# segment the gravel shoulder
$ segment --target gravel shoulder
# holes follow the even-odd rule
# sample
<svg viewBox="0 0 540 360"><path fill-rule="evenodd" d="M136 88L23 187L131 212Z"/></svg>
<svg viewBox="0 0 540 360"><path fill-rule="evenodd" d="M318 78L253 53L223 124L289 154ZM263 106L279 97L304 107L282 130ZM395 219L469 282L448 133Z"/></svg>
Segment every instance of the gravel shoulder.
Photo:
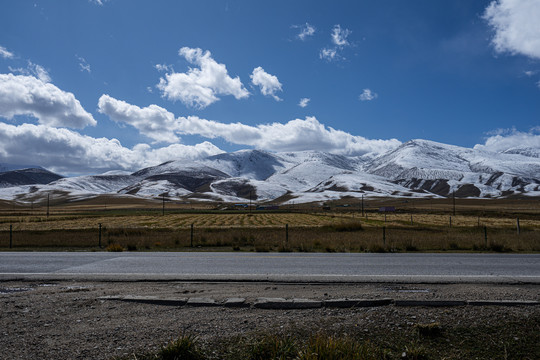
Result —
<svg viewBox="0 0 540 360"><path fill-rule="evenodd" d="M395 330L410 330L417 324L439 323L443 327L492 327L507 323L531 322L540 323L540 306L465 306L436 308L388 306L346 309L267 310L250 307L244 308L169 306L103 300L103 296L157 296L167 298L211 298L219 302L232 298L241 297L252 303L262 297L274 298L326 300L343 298L366 299L439 300L507 300L540 301L540 285L448 284L293 284L287 283L119 282L85 282L63 281L46 283L22 281L0 281L0 301L2 308L0 322L0 359L110 359L115 356L125 356L142 349L152 350L186 332L194 334L204 341L211 341L263 331L281 331L288 329L302 329L306 331L349 332L360 334L388 334ZM534 333L539 329L529 329Z"/></svg>

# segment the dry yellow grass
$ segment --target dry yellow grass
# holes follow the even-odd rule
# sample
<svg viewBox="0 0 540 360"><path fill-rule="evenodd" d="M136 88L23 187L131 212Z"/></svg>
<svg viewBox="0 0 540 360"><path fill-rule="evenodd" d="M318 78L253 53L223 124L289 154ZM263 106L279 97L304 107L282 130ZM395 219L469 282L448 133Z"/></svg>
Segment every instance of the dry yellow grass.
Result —
<svg viewBox="0 0 540 360"><path fill-rule="evenodd" d="M191 245L191 225L194 225L194 247L236 249L259 251L470 251L486 249L490 251L540 251L540 213L536 207L537 200L503 202L499 201L470 202L461 204L457 215L453 216L447 200L438 202L411 202L394 213L381 214L371 207L365 216L361 216L358 205L346 208L337 208L332 212L323 212L320 208L306 206L297 212L271 212L209 211L210 206L205 204L198 213L189 208L175 211L169 208L164 216L155 202L142 208L140 204L117 204L115 209L109 208L105 210L94 204L53 208L48 219L42 210L14 209L0 208L0 247L8 247L9 225L13 226L16 247L96 247L98 235L98 224L102 224L102 244L118 243L125 248L150 249L184 249ZM362 230L342 230L341 226L348 223L361 224ZM521 234L517 234L516 219L520 215ZM285 224L289 225L289 242L285 241ZM488 228L488 242L485 241L484 227ZM382 200L379 205L389 205Z"/></svg>

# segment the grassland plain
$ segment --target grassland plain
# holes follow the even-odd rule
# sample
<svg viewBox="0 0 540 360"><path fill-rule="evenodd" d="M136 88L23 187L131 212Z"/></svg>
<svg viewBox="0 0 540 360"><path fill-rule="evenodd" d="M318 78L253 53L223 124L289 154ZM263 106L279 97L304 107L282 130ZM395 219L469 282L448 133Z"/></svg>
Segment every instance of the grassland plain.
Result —
<svg viewBox="0 0 540 360"><path fill-rule="evenodd" d="M48 217L44 206L2 202L0 206L0 248L7 249L10 243L10 227L12 246L18 250L29 249L86 249L99 250L100 238L102 249L112 245L115 250L143 250L202 251L206 250L269 251L318 251L339 252L428 251L501 251L534 252L540 251L540 201L536 199L495 199L489 200L467 199L388 199L371 199L368 206L352 199L345 199L329 204L330 212L315 204L298 204L285 206L276 211L232 210L229 204L160 202L155 200L122 199L105 197L70 203L52 203ZM392 206L396 212L379 213L379 207Z"/></svg>
<svg viewBox="0 0 540 360"><path fill-rule="evenodd" d="M385 214L374 212L361 214L353 211L307 213L303 212L172 212L124 211L88 213L64 213L47 216L31 214L0 215L0 248L9 248L10 226L12 243L16 249L31 248L97 248L100 237L102 248L117 243L116 249L143 250L207 250L282 251L373 252L396 251L505 251L531 252L540 251L540 219L532 215L521 218L491 214L487 216L416 213L397 213Z"/></svg>

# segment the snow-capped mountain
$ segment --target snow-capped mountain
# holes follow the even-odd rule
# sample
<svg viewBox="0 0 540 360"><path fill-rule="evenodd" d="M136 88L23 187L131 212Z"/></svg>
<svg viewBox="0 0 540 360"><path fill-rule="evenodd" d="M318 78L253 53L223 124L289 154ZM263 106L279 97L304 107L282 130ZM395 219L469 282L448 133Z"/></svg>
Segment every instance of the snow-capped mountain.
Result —
<svg viewBox="0 0 540 360"><path fill-rule="evenodd" d="M498 153L472 149L438 143L425 140L412 140L366 164L363 169L369 173L382 176L408 188L425 190L439 195L446 196L454 193L461 197L495 197L518 193L537 192L540 188L540 159L513 153Z"/></svg>
<svg viewBox="0 0 540 360"><path fill-rule="evenodd" d="M82 198L105 194L146 197L166 196L171 198L234 202L247 200L284 202L289 201L300 202L325 201L349 196L406 197L433 197L454 195L458 197L497 197L513 195L540 196L540 150L532 148L515 148L500 153L443 144L425 140L412 140L391 151L374 158L350 157L315 151L276 153L258 150L245 150L211 156L198 161L173 160L129 174L124 172L110 172L100 175L65 178L53 178L45 185L45 181L20 183L11 180L2 182L0 172L0 198L27 201L51 191L61 192L68 198Z"/></svg>

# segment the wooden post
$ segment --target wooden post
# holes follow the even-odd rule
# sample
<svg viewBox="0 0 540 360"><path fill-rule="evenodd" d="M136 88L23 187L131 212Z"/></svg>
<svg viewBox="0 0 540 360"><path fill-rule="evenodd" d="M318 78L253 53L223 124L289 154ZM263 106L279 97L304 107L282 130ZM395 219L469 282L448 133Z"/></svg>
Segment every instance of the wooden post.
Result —
<svg viewBox="0 0 540 360"><path fill-rule="evenodd" d="M13 245L12 244L13 237L12 234L12 224L10 224L10 233L9 240L10 238L9 247L11 249Z"/></svg>
<svg viewBox="0 0 540 360"><path fill-rule="evenodd" d="M386 243L386 230L384 226L383 227L383 245L387 244Z"/></svg>
<svg viewBox="0 0 540 360"><path fill-rule="evenodd" d="M386 213L384 213L384 222L386 223L387 220Z"/></svg>
<svg viewBox="0 0 540 360"><path fill-rule="evenodd" d="M49 212L50 194L48 194L47 199L47 208L46 217L49 218Z"/></svg>
<svg viewBox="0 0 540 360"><path fill-rule="evenodd" d="M456 206L455 195L455 191L453 191L453 214L455 217L456 213Z"/></svg>
<svg viewBox="0 0 540 360"><path fill-rule="evenodd" d="M411 213L410 220L412 226L413 224L413 216Z"/></svg>
<svg viewBox="0 0 540 360"><path fill-rule="evenodd" d="M488 244L487 230L487 226L484 226L484 233L485 247L487 250Z"/></svg>
<svg viewBox="0 0 540 360"><path fill-rule="evenodd" d="M516 220L517 226L517 234L520 235L520 227L519 216Z"/></svg>
<svg viewBox="0 0 540 360"><path fill-rule="evenodd" d="M452 216L450 216L449 219L449 226L451 229L452 225Z"/></svg>
<svg viewBox="0 0 540 360"><path fill-rule="evenodd" d="M288 246L289 238L289 227L287 223L286 225L286 243Z"/></svg>
<svg viewBox="0 0 540 360"><path fill-rule="evenodd" d="M165 212L165 197L166 196L162 195L162 216L164 216Z"/></svg>
<svg viewBox="0 0 540 360"><path fill-rule="evenodd" d="M194 230L194 225L192 222L191 226L190 239L190 246L193 247Z"/></svg>
<svg viewBox="0 0 540 360"><path fill-rule="evenodd" d="M103 224L99 223L99 248L103 247L102 246L102 225Z"/></svg>

